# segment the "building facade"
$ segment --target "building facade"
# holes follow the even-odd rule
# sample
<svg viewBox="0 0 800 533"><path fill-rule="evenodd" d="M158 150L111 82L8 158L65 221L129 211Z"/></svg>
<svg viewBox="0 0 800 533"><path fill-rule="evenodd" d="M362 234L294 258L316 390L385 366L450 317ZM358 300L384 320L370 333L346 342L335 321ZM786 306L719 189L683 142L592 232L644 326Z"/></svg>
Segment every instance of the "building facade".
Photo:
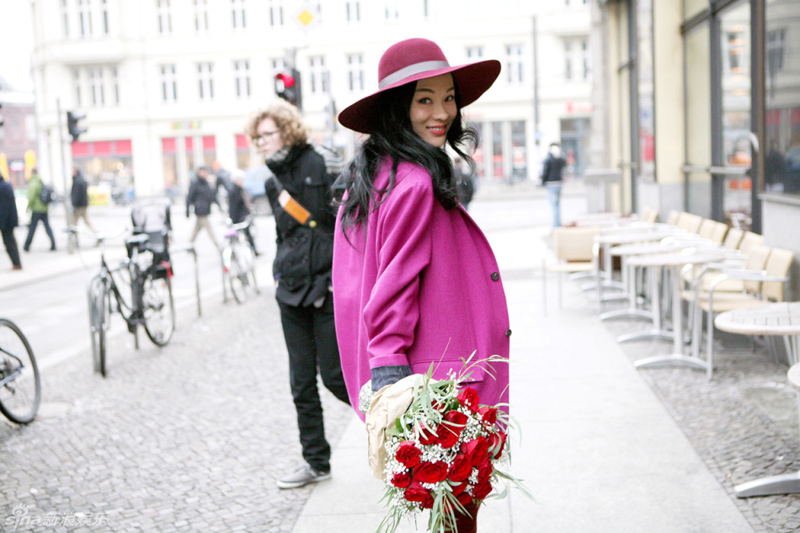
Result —
<svg viewBox="0 0 800 533"><path fill-rule="evenodd" d="M402 39L421 36L436 39L453 65L493 57L503 62L502 74L495 86L464 113L481 134L481 144L475 156L481 178L507 180L537 178L540 160L550 142L561 142L578 175L588 164L591 123L591 50L589 42L589 0L561 0L557 2L510 0L332 0L324 2L286 0L31 0L35 29L34 72L40 165L56 176L63 173L59 152L66 145L66 167L79 166L94 183L134 184L137 195L157 195L172 187L184 192L194 167L218 161L226 168L247 168L259 164L243 132L247 116L275 96L274 75L294 65L300 73L303 110L316 139L352 155L359 138L336 124L335 112L377 89L377 64L385 48ZM74 144L66 137L63 115L68 110L87 114L80 124L88 130Z"/></svg>
<svg viewBox="0 0 800 533"><path fill-rule="evenodd" d="M800 216L800 2L795 0L598 0L593 9L594 37L607 61L597 72L602 78L603 113L597 116L594 145L603 145L606 158L602 164L620 171L622 178L616 193L622 211L636 211L645 206L657 207L664 216L671 210L683 210L763 233L767 245L785 247L800 254L800 233L795 228ZM796 264L791 292L800 295Z"/></svg>

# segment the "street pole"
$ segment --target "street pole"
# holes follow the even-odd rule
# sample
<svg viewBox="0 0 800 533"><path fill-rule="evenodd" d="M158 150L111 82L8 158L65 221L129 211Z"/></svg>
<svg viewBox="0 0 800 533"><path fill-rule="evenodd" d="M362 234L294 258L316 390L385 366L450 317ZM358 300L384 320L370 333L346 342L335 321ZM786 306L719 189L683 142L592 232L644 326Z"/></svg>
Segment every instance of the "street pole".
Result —
<svg viewBox="0 0 800 533"><path fill-rule="evenodd" d="M537 16L533 14L532 21L532 34L533 74L533 96L534 118L534 139L535 141L537 173L541 162L541 148L540 115L539 110L540 104L539 100L538 67L538 41Z"/></svg>
<svg viewBox="0 0 800 533"><path fill-rule="evenodd" d="M62 113L60 105L60 99L56 98L56 102L57 114L58 136L60 148L63 192L63 201L65 210L66 226L69 227L72 221L70 205L71 203L70 199L67 194L67 178L66 163L64 147L63 129L62 118ZM67 239L68 243L68 253L71 254L74 252L74 241L72 235L70 234Z"/></svg>

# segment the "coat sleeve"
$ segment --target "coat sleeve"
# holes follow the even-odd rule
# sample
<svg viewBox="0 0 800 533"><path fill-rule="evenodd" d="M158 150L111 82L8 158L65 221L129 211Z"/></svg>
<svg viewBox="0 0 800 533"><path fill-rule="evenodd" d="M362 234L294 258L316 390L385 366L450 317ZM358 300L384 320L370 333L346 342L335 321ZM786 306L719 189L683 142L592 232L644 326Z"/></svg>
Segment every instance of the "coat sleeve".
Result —
<svg viewBox="0 0 800 533"><path fill-rule="evenodd" d="M375 285L364 308L364 317L368 341L367 351L370 358L370 368L409 365L406 353L415 342L415 332L420 316L419 295L422 270L430 263L432 241L430 227L435 201L431 182L429 178L408 185L399 186L391 192L375 214L378 218L376 230L376 237L379 244L377 251L377 273Z"/></svg>

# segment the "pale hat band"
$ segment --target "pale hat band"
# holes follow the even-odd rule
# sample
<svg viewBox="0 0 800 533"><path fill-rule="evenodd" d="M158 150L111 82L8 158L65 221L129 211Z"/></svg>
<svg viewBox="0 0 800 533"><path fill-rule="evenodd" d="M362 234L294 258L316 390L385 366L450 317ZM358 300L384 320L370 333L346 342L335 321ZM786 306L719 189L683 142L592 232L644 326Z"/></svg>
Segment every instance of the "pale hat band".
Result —
<svg viewBox="0 0 800 533"><path fill-rule="evenodd" d="M413 64L403 68L388 75L379 83L379 89L383 89L387 86L410 76L438 69L451 67L447 61L425 61L419 63Z"/></svg>

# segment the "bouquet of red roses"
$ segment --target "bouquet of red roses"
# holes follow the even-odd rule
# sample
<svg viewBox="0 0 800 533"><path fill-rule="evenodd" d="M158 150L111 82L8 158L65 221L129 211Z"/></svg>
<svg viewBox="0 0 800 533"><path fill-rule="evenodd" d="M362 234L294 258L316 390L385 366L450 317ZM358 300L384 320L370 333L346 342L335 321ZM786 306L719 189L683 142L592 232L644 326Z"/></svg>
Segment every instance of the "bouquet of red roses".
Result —
<svg viewBox="0 0 800 533"><path fill-rule="evenodd" d="M430 509L428 531L441 532L454 529L457 514L466 512L465 505L485 499L493 490L493 483L502 478L509 480L525 491L520 482L497 468L497 463L507 458L508 415L497 406L481 405L478 393L470 387L461 387L466 375L438 381L431 380L432 368L427 374L410 376L392 386L382 389L376 398L378 404L380 395L400 390L411 399L407 409L391 423L392 415L386 419L389 423L382 433L382 448L378 462L371 457L373 472L379 473L386 484L384 499L390 511L377 530L394 532L403 517L411 517ZM372 439L374 431L370 430L370 413L380 408L374 401L368 414L368 428ZM371 453L375 445L371 442Z"/></svg>

